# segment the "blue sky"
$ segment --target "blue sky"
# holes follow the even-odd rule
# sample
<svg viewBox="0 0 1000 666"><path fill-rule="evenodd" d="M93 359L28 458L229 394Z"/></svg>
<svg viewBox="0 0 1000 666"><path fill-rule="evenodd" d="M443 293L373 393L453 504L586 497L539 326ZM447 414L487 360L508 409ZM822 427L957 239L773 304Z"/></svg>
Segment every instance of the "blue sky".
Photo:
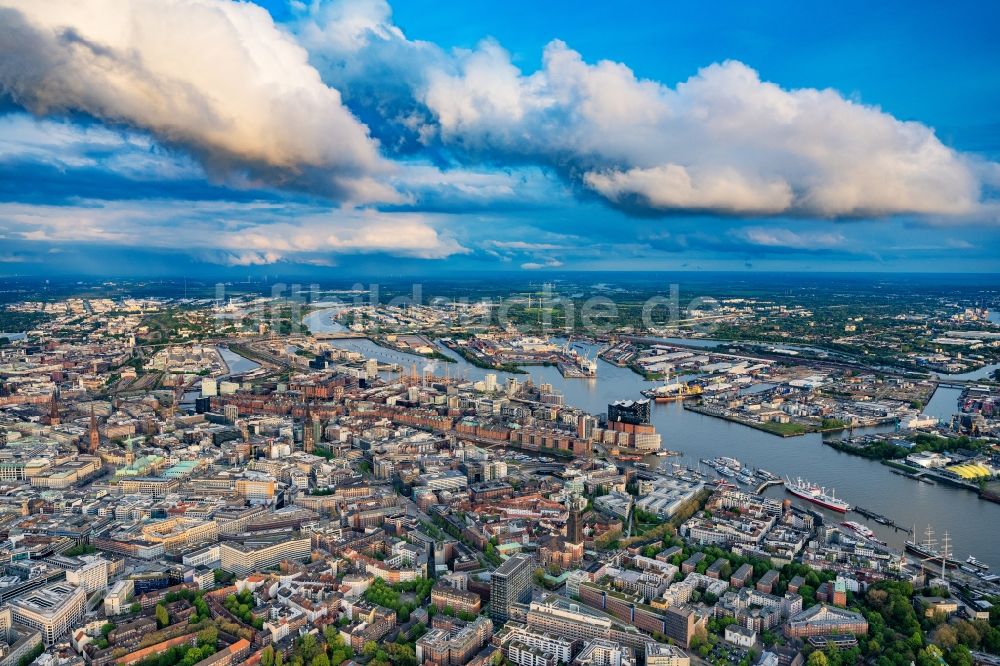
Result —
<svg viewBox="0 0 1000 666"><path fill-rule="evenodd" d="M996 3L647 3L511 2L489 3L342 1L317 3L261 2L262 9L228 0L197 0L181 9L174 0L77 3L0 0L0 274L45 273L381 272L618 270L999 271L1000 49L990 32L1000 21Z"/></svg>

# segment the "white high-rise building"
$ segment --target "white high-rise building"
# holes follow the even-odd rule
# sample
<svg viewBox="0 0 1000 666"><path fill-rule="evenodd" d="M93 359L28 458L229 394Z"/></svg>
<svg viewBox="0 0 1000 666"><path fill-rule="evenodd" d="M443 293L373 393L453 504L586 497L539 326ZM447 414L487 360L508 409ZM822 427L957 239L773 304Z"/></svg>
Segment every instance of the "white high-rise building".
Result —
<svg viewBox="0 0 1000 666"><path fill-rule="evenodd" d="M212 397L218 395L218 384L216 380L211 378L204 378L201 382L201 393L202 397Z"/></svg>
<svg viewBox="0 0 1000 666"><path fill-rule="evenodd" d="M484 378L484 384L486 392L495 392L497 389L497 375L494 373L487 373Z"/></svg>
<svg viewBox="0 0 1000 666"><path fill-rule="evenodd" d="M108 561L100 557L86 556L80 558L84 562L79 568L66 571L66 581L83 588L88 595L99 590L107 589L108 580Z"/></svg>

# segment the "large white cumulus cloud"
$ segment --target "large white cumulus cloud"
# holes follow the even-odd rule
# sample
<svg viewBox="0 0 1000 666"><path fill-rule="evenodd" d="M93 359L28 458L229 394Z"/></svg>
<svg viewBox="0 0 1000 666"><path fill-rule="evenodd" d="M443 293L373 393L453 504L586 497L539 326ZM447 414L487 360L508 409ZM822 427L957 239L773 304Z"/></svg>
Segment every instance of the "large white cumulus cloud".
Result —
<svg viewBox="0 0 1000 666"><path fill-rule="evenodd" d="M878 109L847 100L833 90L786 90L764 81L748 66L732 61L710 66L674 88L638 79L628 67L614 62L585 63L579 54L557 40L547 46L542 70L527 76L520 73L500 46L487 42L474 52L461 55L458 73L434 72L420 93L436 119L443 140L479 150L497 150L562 166L607 200L627 206L658 210L704 210L741 214L791 214L846 216L912 213L959 215L975 211L981 194L976 164L944 145L923 124L900 121Z"/></svg>
<svg viewBox="0 0 1000 666"><path fill-rule="evenodd" d="M624 64L608 61L591 64L560 40L547 45L541 70L524 74L500 44L487 38L476 49L447 52L430 43L410 40L392 23L390 6L383 0L346 0L309 5L295 28L326 77L343 90L364 91L352 104L372 103L368 114L380 115L387 127L407 126L424 146L449 148L461 161L532 161L554 168L612 203L637 212L707 211L745 215L861 216L907 213L957 217L980 212L981 183L995 167L948 149L924 124L900 121L877 108L849 100L833 90L787 90L761 79L753 69L735 60L709 66L674 87L639 78ZM393 82L372 94L365 82L373 78Z"/></svg>
<svg viewBox="0 0 1000 666"><path fill-rule="evenodd" d="M276 27L267 11L253 4L221 0L1 0L0 5L0 88L35 114L82 112L103 120L144 129L166 142L190 150L219 175L245 174L268 183L314 190L334 197L358 201L393 199L397 197L381 178L388 168L368 130L343 104L338 91L326 85L308 61L307 53L290 34Z"/></svg>
<svg viewBox="0 0 1000 666"><path fill-rule="evenodd" d="M595 251L582 229L578 237L517 248L493 242L588 225L572 193L648 218L692 211L744 217L844 218L913 215L924 221L997 223L1000 165L948 148L923 123L905 121L829 89L783 89L737 61L709 65L679 84L640 79L625 63L590 61L558 39L547 44L538 71L522 71L501 44L488 38L472 49L449 49L411 38L395 25L386 0L289 0L293 18L278 25L264 8L239 0L0 0L0 105L12 101L29 112L0 118L0 166L40 162L69 174L61 191L81 189L72 172L106 171L143 184L214 178L213 197L233 186L325 209L323 213L286 204L285 216L237 205L221 213L195 197L175 205L146 203L157 211L144 217L143 207L108 203L116 193L100 188L68 195L87 199L80 208L0 206L0 233L24 241L135 243L164 248L189 247L226 262L254 263L374 252L435 259L478 249L530 267L553 266L570 253ZM758 227L726 239L740 247L842 249L842 236ZM532 223L501 230L516 219L481 215L506 208L544 210ZM626 240L637 248L651 244L642 220ZM574 217L547 214L568 201Z"/></svg>

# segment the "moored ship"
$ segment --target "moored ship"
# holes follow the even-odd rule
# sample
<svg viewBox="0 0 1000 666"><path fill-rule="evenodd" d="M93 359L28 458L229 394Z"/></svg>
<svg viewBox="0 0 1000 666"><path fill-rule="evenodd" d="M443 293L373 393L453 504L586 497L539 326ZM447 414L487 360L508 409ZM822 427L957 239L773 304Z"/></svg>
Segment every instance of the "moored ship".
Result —
<svg viewBox="0 0 1000 666"><path fill-rule="evenodd" d="M966 561L967 564L976 569L983 571L989 570L990 566L987 564L970 555Z"/></svg>
<svg viewBox="0 0 1000 666"><path fill-rule="evenodd" d="M701 386L684 382L676 382L670 383L670 374L668 370L663 384L654 388L641 391L642 396L653 399L655 403L663 403L699 397L702 390Z"/></svg>
<svg viewBox="0 0 1000 666"><path fill-rule="evenodd" d="M943 545L939 551L932 527L929 524L925 532L925 538L921 543L913 540L907 540L904 544L905 550L930 565L937 565L942 564L949 569L957 569L963 564L951 556L950 541L946 532ZM912 533L916 535L915 528Z"/></svg>
<svg viewBox="0 0 1000 666"><path fill-rule="evenodd" d="M649 389L641 391L642 395L648 398L652 398L656 403L664 403L695 398L699 397L702 391L700 386L677 382L669 384L664 384L653 389Z"/></svg>
<svg viewBox="0 0 1000 666"><path fill-rule="evenodd" d="M784 485L787 491L798 497L828 509L842 513L846 513L850 509L850 505L842 500L836 498L832 489L827 493L826 489L798 478L794 482L790 479L786 478Z"/></svg>
<svg viewBox="0 0 1000 666"><path fill-rule="evenodd" d="M941 562L943 556L938 550L920 543L913 542L908 540L904 543L906 551L932 564ZM945 566L950 569L958 568L961 563L957 560L950 557L945 557Z"/></svg>
<svg viewBox="0 0 1000 666"><path fill-rule="evenodd" d="M874 531L862 524L855 521L845 521L840 523L841 526L870 541L881 543Z"/></svg>

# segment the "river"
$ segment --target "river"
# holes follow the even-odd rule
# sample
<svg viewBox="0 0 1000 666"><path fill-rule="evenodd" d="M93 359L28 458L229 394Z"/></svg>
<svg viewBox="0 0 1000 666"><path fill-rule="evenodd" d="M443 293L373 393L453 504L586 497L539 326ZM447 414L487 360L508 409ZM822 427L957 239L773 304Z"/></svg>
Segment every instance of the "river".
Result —
<svg viewBox="0 0 1000 666"><path fill-rule="evenodd" d="M920 536L929 522L939 538L949 531L954 554L964 560L970 553L1000 570L1000 539L996 539L995 526L1000 525L1000 504L979 500L975 493L946 486L921 483L892 473L890 468L873 461L843 453L822 444L823 437L840 438L842 434L815 434L783 438L727 421L685 410L681 403L655 404L651 420L663 438L663 447L684 452L684 463L695 467L698 459L727 455L738 459L750 466L763 468L781 476L801 477L836 490L836 495L853 504L883 514L903 526L916 526ZM442 348L456 363L438 364L437 374L443 374L447 365L451 375L479 379L492 371L502 383L508 376L551 384L563 393L566 403L594 413L606 412L608 403L618 399L638 398L640 389L654 385L628 369L599 360L597 379L566 379L553 367L527 367L528 375L515 375L478 368L468 363L449 350ZM333 341L335 346L356 351L385 362L426 366L429 360L389 350L364 339ZM945 419L955 410L958 390L942 388L928 404L928 412ZM901 549L906 534L867 520L852 511L848 518L868 525L887 543ZM769 489L766 494L779 498L791 497L780 487ZM834 521L845 519L836 513L825 512ZM593 355L597 348L586 344L585 350ZM314 332L324 329L309 326Z"/></svg>
<svg viewBox="0 0 1000 666"><path fill-rule="evenodd" d="M1000 363L988 364L978 369L962 373L937 373L938 377L943 380L976 380L989 378L991 374L1000 368Z"/></svg>
<svg viewBox="0 0 1000 666"><path fill-rule="evenodd" d="M333 319L343 307L331 307L317 310L306 315L303 319L303 323L311 332L340 332L347 331L347 328Z"/></svg>
<svg viewBox="0 0 1000 666"><path fill-rule="evenodd" d="M224 379L231 376L249 372L260 367L259 363L244 357L223 346L218 346L217 350L229 368L229 372L219 379Z"/></svg>
<svg viewBox="0 0 1000 666"><path fill-rule="evenodd" d="M924 413L944 421L950 421L952 417L957 411L958 401L963 390L956 388L938 387L935 392L922 411Z"/></svg>

